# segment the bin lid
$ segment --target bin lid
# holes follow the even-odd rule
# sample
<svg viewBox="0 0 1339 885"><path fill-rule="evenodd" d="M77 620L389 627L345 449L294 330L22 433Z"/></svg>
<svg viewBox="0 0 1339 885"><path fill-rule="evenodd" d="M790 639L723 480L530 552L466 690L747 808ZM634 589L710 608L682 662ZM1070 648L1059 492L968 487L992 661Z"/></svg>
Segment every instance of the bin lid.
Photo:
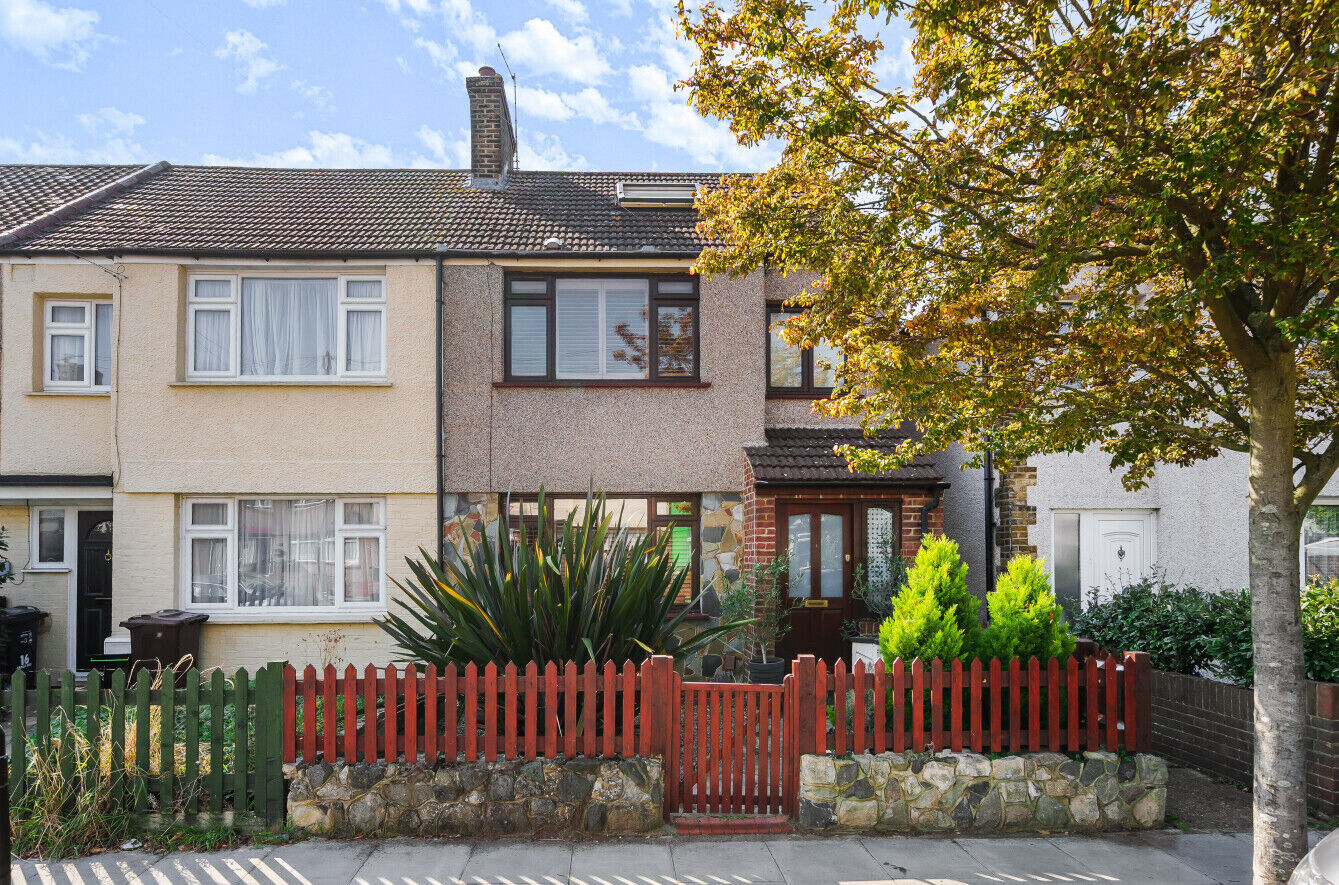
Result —
<svg viewBox="0 0 1339 885"><path fill-rule="evenodd" d="M176 609L165 609L153 613L134 616L121 622L121 626L127 627L146 626L179 626L202 622L208 620L209 615L205 613L187 611Z"/></svg>
<svg viewBox="0 0 1339 885"><path fill-rule="evenodd" d="M11 622L39 621L48 618L50 614L32 605L18 605L4 608L0 608L0 620Z"/></svg>

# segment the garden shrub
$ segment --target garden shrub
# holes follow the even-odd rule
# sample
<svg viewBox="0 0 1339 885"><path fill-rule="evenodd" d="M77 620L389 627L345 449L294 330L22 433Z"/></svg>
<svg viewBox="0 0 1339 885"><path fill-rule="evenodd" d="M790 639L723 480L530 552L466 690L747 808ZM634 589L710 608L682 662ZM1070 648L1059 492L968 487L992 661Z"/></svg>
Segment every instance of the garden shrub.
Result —
<svg viewBox="0 0 1339 885"><path fill-rule="evenodd" d="M905 585L893 600L893 612L879 628L880 653L889 667L898 657L908 662L918 657L927 661L937 657L943 660L977 654L980 646L979 602L966 587L967 565L962 562L957 543L941 535L926 535L913 564L907 571Z"/></svg>
<svg viewBox="0 0 1339 885"><path fill-rule="evenodd" d="M1005 572L998 579L996 589L986 596L990 622L983 639L982 656L994 656L1002 659L1035 657L1042 661L1068 657L1075 650L1075 640L1070 634L1044 568L1044 562L1027 555L1019 555L1010 560Z"/></svg>
<svg viewBox="0 0 1339 885"><path fill-rule="evenodd" d="M1073 619L1072 632L1095 641L1098 646L1111 650L1139 650L1149 653L1152 667L1164 671L1193 674L1206 668L1216 653L1211 646L1228 599L1192 586L1168 583L1162 576L1150 576L1138 582L1122 587L1107 601L1099 602L1094 589L1087 608ZM1249 607L1247 603L1246 636L1249 649Z"/></svg>
<svg viewBox="0 0 1339 885"><path fill-rule="evenodd" d="M1307 679L1324 682L1339 682L1339 579L1326 582L1314 582L1303 588L1301 599L1301 621L1303 633L1303 649ZM1253 684L1253 654L1251 624L1251 598L1249 588L1222 594L1220 612L1208 644L1214 660L1210 668L1216 674L1238 685L1249 686Z"/></svg>

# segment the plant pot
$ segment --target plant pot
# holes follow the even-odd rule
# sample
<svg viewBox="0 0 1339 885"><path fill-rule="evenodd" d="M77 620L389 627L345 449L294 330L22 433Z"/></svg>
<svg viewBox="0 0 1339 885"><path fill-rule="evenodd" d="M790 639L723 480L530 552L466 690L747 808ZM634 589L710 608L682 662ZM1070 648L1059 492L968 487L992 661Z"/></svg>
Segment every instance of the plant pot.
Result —
<svg viewBox="0 0 1339 885"><path fill-rule="evenodd" d="M749 681L754 684L781 685L786 674L786 660L781 658L771 658L764 662L759 659L753 659L748 662L748 669Z"/></svg>
<svg viewBox="0 0 1339 885"><path fill-rule="evenodd" d="M705 681L709 681L721 667L723 660L720 655L704 654L702 657L702 676Z"/></svg>
<svg viewBox="0 0 1339 885"><path fill-rule="evenodd" d="M880 660L880 655L877 637L858 636L851 639L851 667L853 668L858 661L864 660L867 672L871 672L876 662Z"/></svg>

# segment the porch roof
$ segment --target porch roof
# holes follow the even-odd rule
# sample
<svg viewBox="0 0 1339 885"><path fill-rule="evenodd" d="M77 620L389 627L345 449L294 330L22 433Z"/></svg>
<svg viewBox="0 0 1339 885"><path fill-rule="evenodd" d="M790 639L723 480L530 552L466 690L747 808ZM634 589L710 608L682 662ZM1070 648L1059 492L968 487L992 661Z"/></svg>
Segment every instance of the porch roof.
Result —
<svg viewBox="0 0 1339 885"><path fill-rule="evenodd" d="M845 459L836 453L835 448L844 445L856 445L889 453L909 438L904 434L886 432L873 439L867 439L859 428L770 428L766 430L766 444L745 448L757 485L817 486L836 485L847 486L916 487L920 488L949 485L940 471L928 456L917 456L909 466L872 475L852 472Z"/></svg>

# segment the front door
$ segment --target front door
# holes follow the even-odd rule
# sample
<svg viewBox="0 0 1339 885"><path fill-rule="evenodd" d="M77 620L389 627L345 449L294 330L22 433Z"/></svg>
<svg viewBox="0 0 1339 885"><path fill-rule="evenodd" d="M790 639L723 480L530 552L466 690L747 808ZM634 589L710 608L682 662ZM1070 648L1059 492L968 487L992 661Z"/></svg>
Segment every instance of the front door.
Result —
<svg viewBox="0 0 1339 885"><path fill-rule="evenodd" d="M850 504L785 503L778 514L783 546L789 557L788 591L792 605L789 618L791 628L781 645L788 658L801 654L812 654L831 664L845 657L845 644L842 632L842 624L852 617L851 595L852 509Z"/></svg>
<svg viewBox="0 0 1339 885"><path fill-rule="evenodd" d="M80 511L78 521L79 543L77 591L76 669L90 670L90 659L103 653L104 641L111 631L112 573L112 513L104 511Z"/></svg>

